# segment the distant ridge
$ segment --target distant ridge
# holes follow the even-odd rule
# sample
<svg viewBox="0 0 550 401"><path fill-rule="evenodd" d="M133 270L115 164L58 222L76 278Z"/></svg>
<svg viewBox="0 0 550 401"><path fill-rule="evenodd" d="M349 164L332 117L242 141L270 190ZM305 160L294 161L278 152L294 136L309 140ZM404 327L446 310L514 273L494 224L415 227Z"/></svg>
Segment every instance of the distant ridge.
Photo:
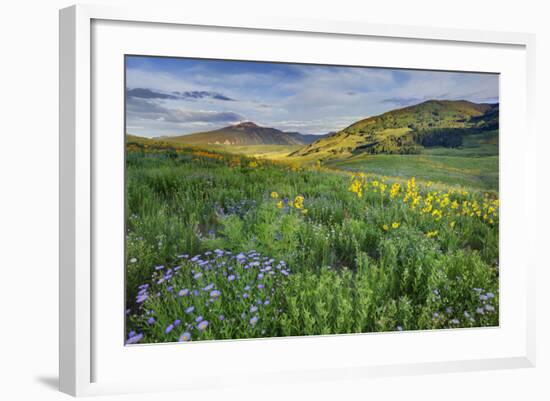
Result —
<svg viewBox="0 0 550 401"><path fill-rule="evenodd" d="M174 142L195 145L216 145L237 146L260 145L303 145L311 143L323 136L321 135L305 135L295 132L286 132L273 128L260 126L251 121L247 121L215 130L186 135L167 137L160 137L155 139L161 139L166 142Z"/></svg>

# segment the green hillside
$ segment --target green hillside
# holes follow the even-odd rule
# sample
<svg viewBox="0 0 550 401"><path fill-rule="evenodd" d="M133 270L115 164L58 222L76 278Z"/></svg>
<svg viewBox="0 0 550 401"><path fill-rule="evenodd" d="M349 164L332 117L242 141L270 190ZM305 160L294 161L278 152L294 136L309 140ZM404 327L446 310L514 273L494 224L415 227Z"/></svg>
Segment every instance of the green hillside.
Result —
<svg viewBox="0 0 550 401"><path fill-rule="evenodd" d="M415 105L395 110L361 120L330 136L320 139L309 145L305 146L291 155L293 157L318 160L337 159L347 158L359 154L420 154L424 148L438 147L455 148L463 145L465 137L491 130L498 129L498 104L478 104L466 101L432 100Z"/></svg>

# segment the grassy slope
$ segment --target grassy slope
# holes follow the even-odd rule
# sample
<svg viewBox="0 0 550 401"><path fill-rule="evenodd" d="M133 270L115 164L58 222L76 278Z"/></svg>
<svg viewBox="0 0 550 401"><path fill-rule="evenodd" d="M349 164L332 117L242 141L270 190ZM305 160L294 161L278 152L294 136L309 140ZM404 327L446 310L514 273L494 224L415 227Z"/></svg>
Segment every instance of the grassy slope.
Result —
<svg viewBox="0 0 550 401"><path fill-rule="evenodd" d="M484 113L496 110L493 106L486 104L478 104L465 101L428 101L423 103L395 110L376 116L361 120L338 132L330 137L321 139L295 152L292 156L325 160L330 159L339 159L350 156L366 146L375 146L380 149L373 153L388 153L389 148L394 153L399 153L399 149L414 148L418 146L413 139L412 134L425 135L431 130L438 129L468 129L476 127L482 127L490 121L498 120L498 111L491 113L488 118L483 117Z"/></svg>
<svg viewBox="0 0 550 401"><path fill-rule="evenodd" d="M440 182L451 185L459 185L498 191L498 173L499 169L498 146L498 131L493 131L477 135L466 136L462 147L457 149L437 147L424 149L421 155L370 155L364 154L342 160L327 161L324 166L331 168L353 171L360 171L390 176L407 177L414 176L419 179Z"/></svg>

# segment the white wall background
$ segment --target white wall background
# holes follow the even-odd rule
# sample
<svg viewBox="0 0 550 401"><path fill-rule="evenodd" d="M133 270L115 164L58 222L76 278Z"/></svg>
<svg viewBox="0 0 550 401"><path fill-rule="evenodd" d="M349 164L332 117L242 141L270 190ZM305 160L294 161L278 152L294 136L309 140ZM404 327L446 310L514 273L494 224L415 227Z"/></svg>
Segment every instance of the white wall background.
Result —
<svg viewBox="0 0 550 401"><path fill-rule="evenodd" d="M0 399L54 400L69 398L57 392L58 280L58 21L57 9L73 4L70 0L3 1L0 17L0 339ZM363 20L368 22L530 32L537 33L537 103L539 147L539 188L532 193L539 203L539 264L537 273L538 367L533 369L374 379L361 382L333 382L287 386L266 389L251 387L249 391L208 391L192 394L171 393L123 396L115 399L146 400L195 398L219 400L294 399L314 400L355 399L490 400L550 400L549 299L550 267L547 261L549 215L546 201L550 157L545 156L544 148L550 149L549 131L547 126L550 61L550 31L545 1L506 2L495 0L462 0L458 2L435 0L338 1L325 3L309 0L248 1L244 0L192 2L156 0L152 4L156 7L179 4L183 11L217 13L227 15L253 12L257 14L343 20ZM149 3L136 0L95 0L96 3L124 4ZM517 141L521 145L521 132Z"/></svg>

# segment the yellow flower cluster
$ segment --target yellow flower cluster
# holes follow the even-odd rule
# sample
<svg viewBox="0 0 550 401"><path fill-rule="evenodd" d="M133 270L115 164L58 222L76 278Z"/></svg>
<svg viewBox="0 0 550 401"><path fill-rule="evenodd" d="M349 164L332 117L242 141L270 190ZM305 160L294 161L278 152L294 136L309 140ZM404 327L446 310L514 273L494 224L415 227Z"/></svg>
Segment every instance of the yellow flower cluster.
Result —
<svg viewBox="0 0 550 401"><path fill-rule="evenodd" d="M276 206L278 209L282 209L285 207L285 203L290 208L294 208L301 211L302 214L307 214L308 210L304 206L305 197L301 195L297 195L292 202L292 200L285 199L284 201L281 199L276 202ZM272 199L278 199L279 195L276 191L272 191L270 195Z"/></svg>
<svg viewBox="0 0 550 401"><path fill-rule="evenodd" d="M462 216L481 219L488 224L493 225L498 217L499 200L492 198L490 194L485 194L482 200L476 198L467 191L463 190L449 189L445 191L432 189L434 185L431 181L421 189L413 176L408 180L404 186L398 182L393 183L389 190L389 199L393 201L399 201L405 204L412 210L418 210L421 215L431 216L435 222L447 217L454 219L450 224L451 229L455 226L455 219ZM352 175L349 190L361 199L368 191L384 197L386 193L387 185L384 178L368 181L364 173Z"/></svg>

